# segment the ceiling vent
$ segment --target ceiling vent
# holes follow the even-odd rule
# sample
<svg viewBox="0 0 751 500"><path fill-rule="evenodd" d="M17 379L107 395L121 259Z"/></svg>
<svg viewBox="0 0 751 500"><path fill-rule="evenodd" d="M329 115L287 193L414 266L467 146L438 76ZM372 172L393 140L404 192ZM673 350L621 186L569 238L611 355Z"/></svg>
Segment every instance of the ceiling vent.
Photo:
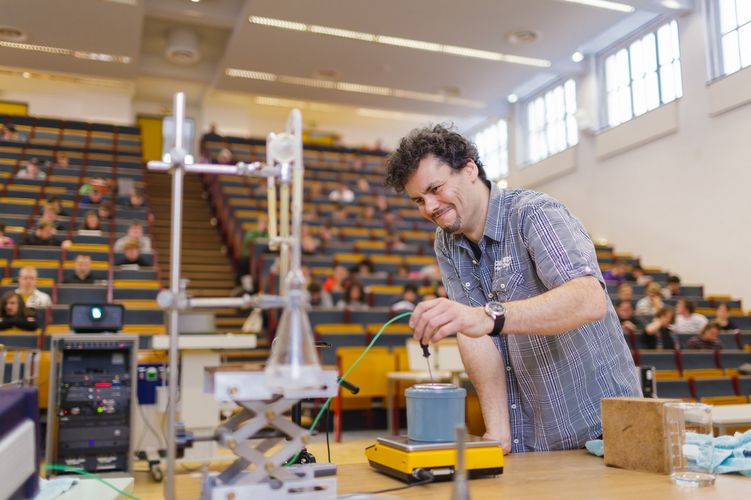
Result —
<svg viewBox="0 0 751 500"><path fill-rule="evenodd" d="M192 30L185 28L172 28L167 35L167 41L165 53L165 57L171 62L180 65L191 65L197 63L200 59L199 39L197 34Z"/></svg>
<svg viewBox="0 0 751 500"><path fill-rule="evenodd" d="M4 41L13 42L22 42L27 39L27 35L24 31L17 27L0 25L0 40Z"/></svg>
<svg viewBox="0 0 751 500"><path fill-rule="evenodd" d="M516 30L518 31L509 32L506 36L506 40L510 43L514 45L525 45L533 43L537 41L541 36L538 32L531 30Z"/></svg>

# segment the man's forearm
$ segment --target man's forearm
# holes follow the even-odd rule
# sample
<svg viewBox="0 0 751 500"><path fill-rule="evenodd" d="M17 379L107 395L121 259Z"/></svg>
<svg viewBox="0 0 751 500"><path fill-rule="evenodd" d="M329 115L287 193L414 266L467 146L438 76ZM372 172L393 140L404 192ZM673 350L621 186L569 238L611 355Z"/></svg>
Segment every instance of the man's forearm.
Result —
<svg viewBox="0 0 751 500"><path fill-rule="evenodd" d="M508 334L537 335L557 335L573 329L587 323L602 319L606 312L606 303L605 294L598 280L593 277L584 277L575 279L535 297L519 301L513 301L505 304L507 309L503 333Z"/></svg>
<svg viewBox="0 0 751 500"><path fill-rule="evenodd" d="M510 426L508 408L506 377L501 355L490 337L471 338L460 334L457 339L463 363L468 374L477 392L486 429L486 436L501 440L505 450L510 451Z"/></svg>

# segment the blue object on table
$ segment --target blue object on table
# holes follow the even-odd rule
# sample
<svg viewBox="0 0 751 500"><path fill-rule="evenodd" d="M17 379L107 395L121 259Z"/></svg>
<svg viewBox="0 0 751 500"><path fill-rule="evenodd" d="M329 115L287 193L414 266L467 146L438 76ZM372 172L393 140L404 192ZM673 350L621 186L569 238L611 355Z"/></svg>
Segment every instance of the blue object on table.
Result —
<svg viewBox="0 0 751 500"><path fill-rule="evenodd" d="M455 440L455 427L465 423L465 410L466 390L452 384L438 383L416 384L405 391L407 402L407 420L408 436L410 440L425 442L451 442Z"/></svg>
<svg viewBox="0 0 751 500"><path fill-rule="evenodd" d="M743 433L736 433L732 436L726 435L713 438L712 472L719 474L736 472L751 478L751 429ZM603 440L592 440L585 443L586 449L592 454L600 457L604 456L604 445ZM706 438L702 435L687 432L686 439L686 444L699 445Z"/></svg>

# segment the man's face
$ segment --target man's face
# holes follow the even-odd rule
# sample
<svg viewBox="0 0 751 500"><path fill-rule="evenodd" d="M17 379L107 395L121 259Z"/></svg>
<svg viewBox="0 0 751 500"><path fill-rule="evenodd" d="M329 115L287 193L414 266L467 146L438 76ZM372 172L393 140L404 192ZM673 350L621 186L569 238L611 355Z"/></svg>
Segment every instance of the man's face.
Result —
<svg viewBox="0 0 751 500"><path fill-rule="evenodd" d="M627 284L623 284L618 289L618 299L622 301L631 301L633 298L633 288Z"/></svg>
<svg viewBox="0 0 751 500"><path fill-rule="evenodd" d="M129 227L128 231L128 235L130 238L139 239L142 237L143 233L142 227L140 226L134 225Z"/></svg>
<svg viewBox="0 0 751 500"><path fill-rule="evenodd" d="M17 296L13 295L7 300L6 304L6 308L4 313L9 316L14 316L18 313L19 309L19 301Z"/></svg>
<svg viewBox="0 0 751 500"><path fill-rule="evenodd" d="M433 155L428 155L420 161L417 169L405 185L405 190L410 198L416 203L421 215L451 234L459 233L466 229L464 224L470 210L468 197L469 181L470 174L468 166L461 170L456 171Z"/></svg>
<svg viewBox="0 0 751 500"><path fill-rule="evenodd" d="M127 258L132 261L134 261L138 259L140 255L140 252L138 247L129 247L125 249L124 253Z"/></svg>
<svg viewBox="0 0 751 500"><path fill-rule="evenodd" d="M37 236L42 239L46 240L51 238L53 234L53 230L52 226L42 226L37 229Z"/></svg>
<svg viewBox="0 0 751 500"><path fill-rule="evenodd" d="M19 284L21 289L27 291L32 290L36 288L37 277L33 272L27 271L22 271L19 275Z"/></svg>
<svg viewBox="0 0 751 500"><path fill-rule="evenodd" d="M679 300L676 305L676 313L680 315L685 315L689 314L689 311L684 301L680 300Z"/></svg>
<svg viewBox="0 0 751 500"><path fill-rule="evenodd" d="M617 312L620 319L630 319L633 314L633 305L629 302L622 302L618 305Z"/></svg>
<svg viewBox="0 0 751 500"><path fill-rule="evenodd" d="M708 340L715 340L718 338L720 330L715 327L711 327L713 328L708 328L704 333L704 338Z"/></svg>
<svg viewBox="0 0 751 500"><path fill-rule="evenodd" d="M88 275L91 269L91 259L86 257L79 257L75 259L74 267L76 274L80 276L84 276Z"/></svg>

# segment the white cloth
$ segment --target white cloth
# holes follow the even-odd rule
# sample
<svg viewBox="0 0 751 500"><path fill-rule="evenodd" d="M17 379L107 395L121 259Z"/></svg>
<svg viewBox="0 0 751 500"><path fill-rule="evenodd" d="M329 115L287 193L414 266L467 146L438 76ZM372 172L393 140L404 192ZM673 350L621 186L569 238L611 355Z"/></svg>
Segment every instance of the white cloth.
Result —
<svg viewBox="0 0 751 500"><path fill-rule="evenodd" d="M44 309L48 308L52 306L52 301L50 295L37 289L35 289L31 295L25 300L26 307L34 309ZM21 294L20 288L15 290L15 293Z"/></svg>
<svg viewBox="0 0 751 500"><path fill-rule="evenodd" d="M696 334L700 334L708 322L708 319L702 315L697 313L693 313L687 318L678 314L676 316L672 330L677 333Z"/></svg>
<svg viewBox="0 0 751 500"><path fill-rule="evenodd" d="M150 238L147 236L141 236L139 239L139 249L141 254L147 253L151 253L152 249ZM126 235L117 240L114 246L114 252L118 253L122 253L124 251L124 247L127 242L134 239Z"/></svg>

